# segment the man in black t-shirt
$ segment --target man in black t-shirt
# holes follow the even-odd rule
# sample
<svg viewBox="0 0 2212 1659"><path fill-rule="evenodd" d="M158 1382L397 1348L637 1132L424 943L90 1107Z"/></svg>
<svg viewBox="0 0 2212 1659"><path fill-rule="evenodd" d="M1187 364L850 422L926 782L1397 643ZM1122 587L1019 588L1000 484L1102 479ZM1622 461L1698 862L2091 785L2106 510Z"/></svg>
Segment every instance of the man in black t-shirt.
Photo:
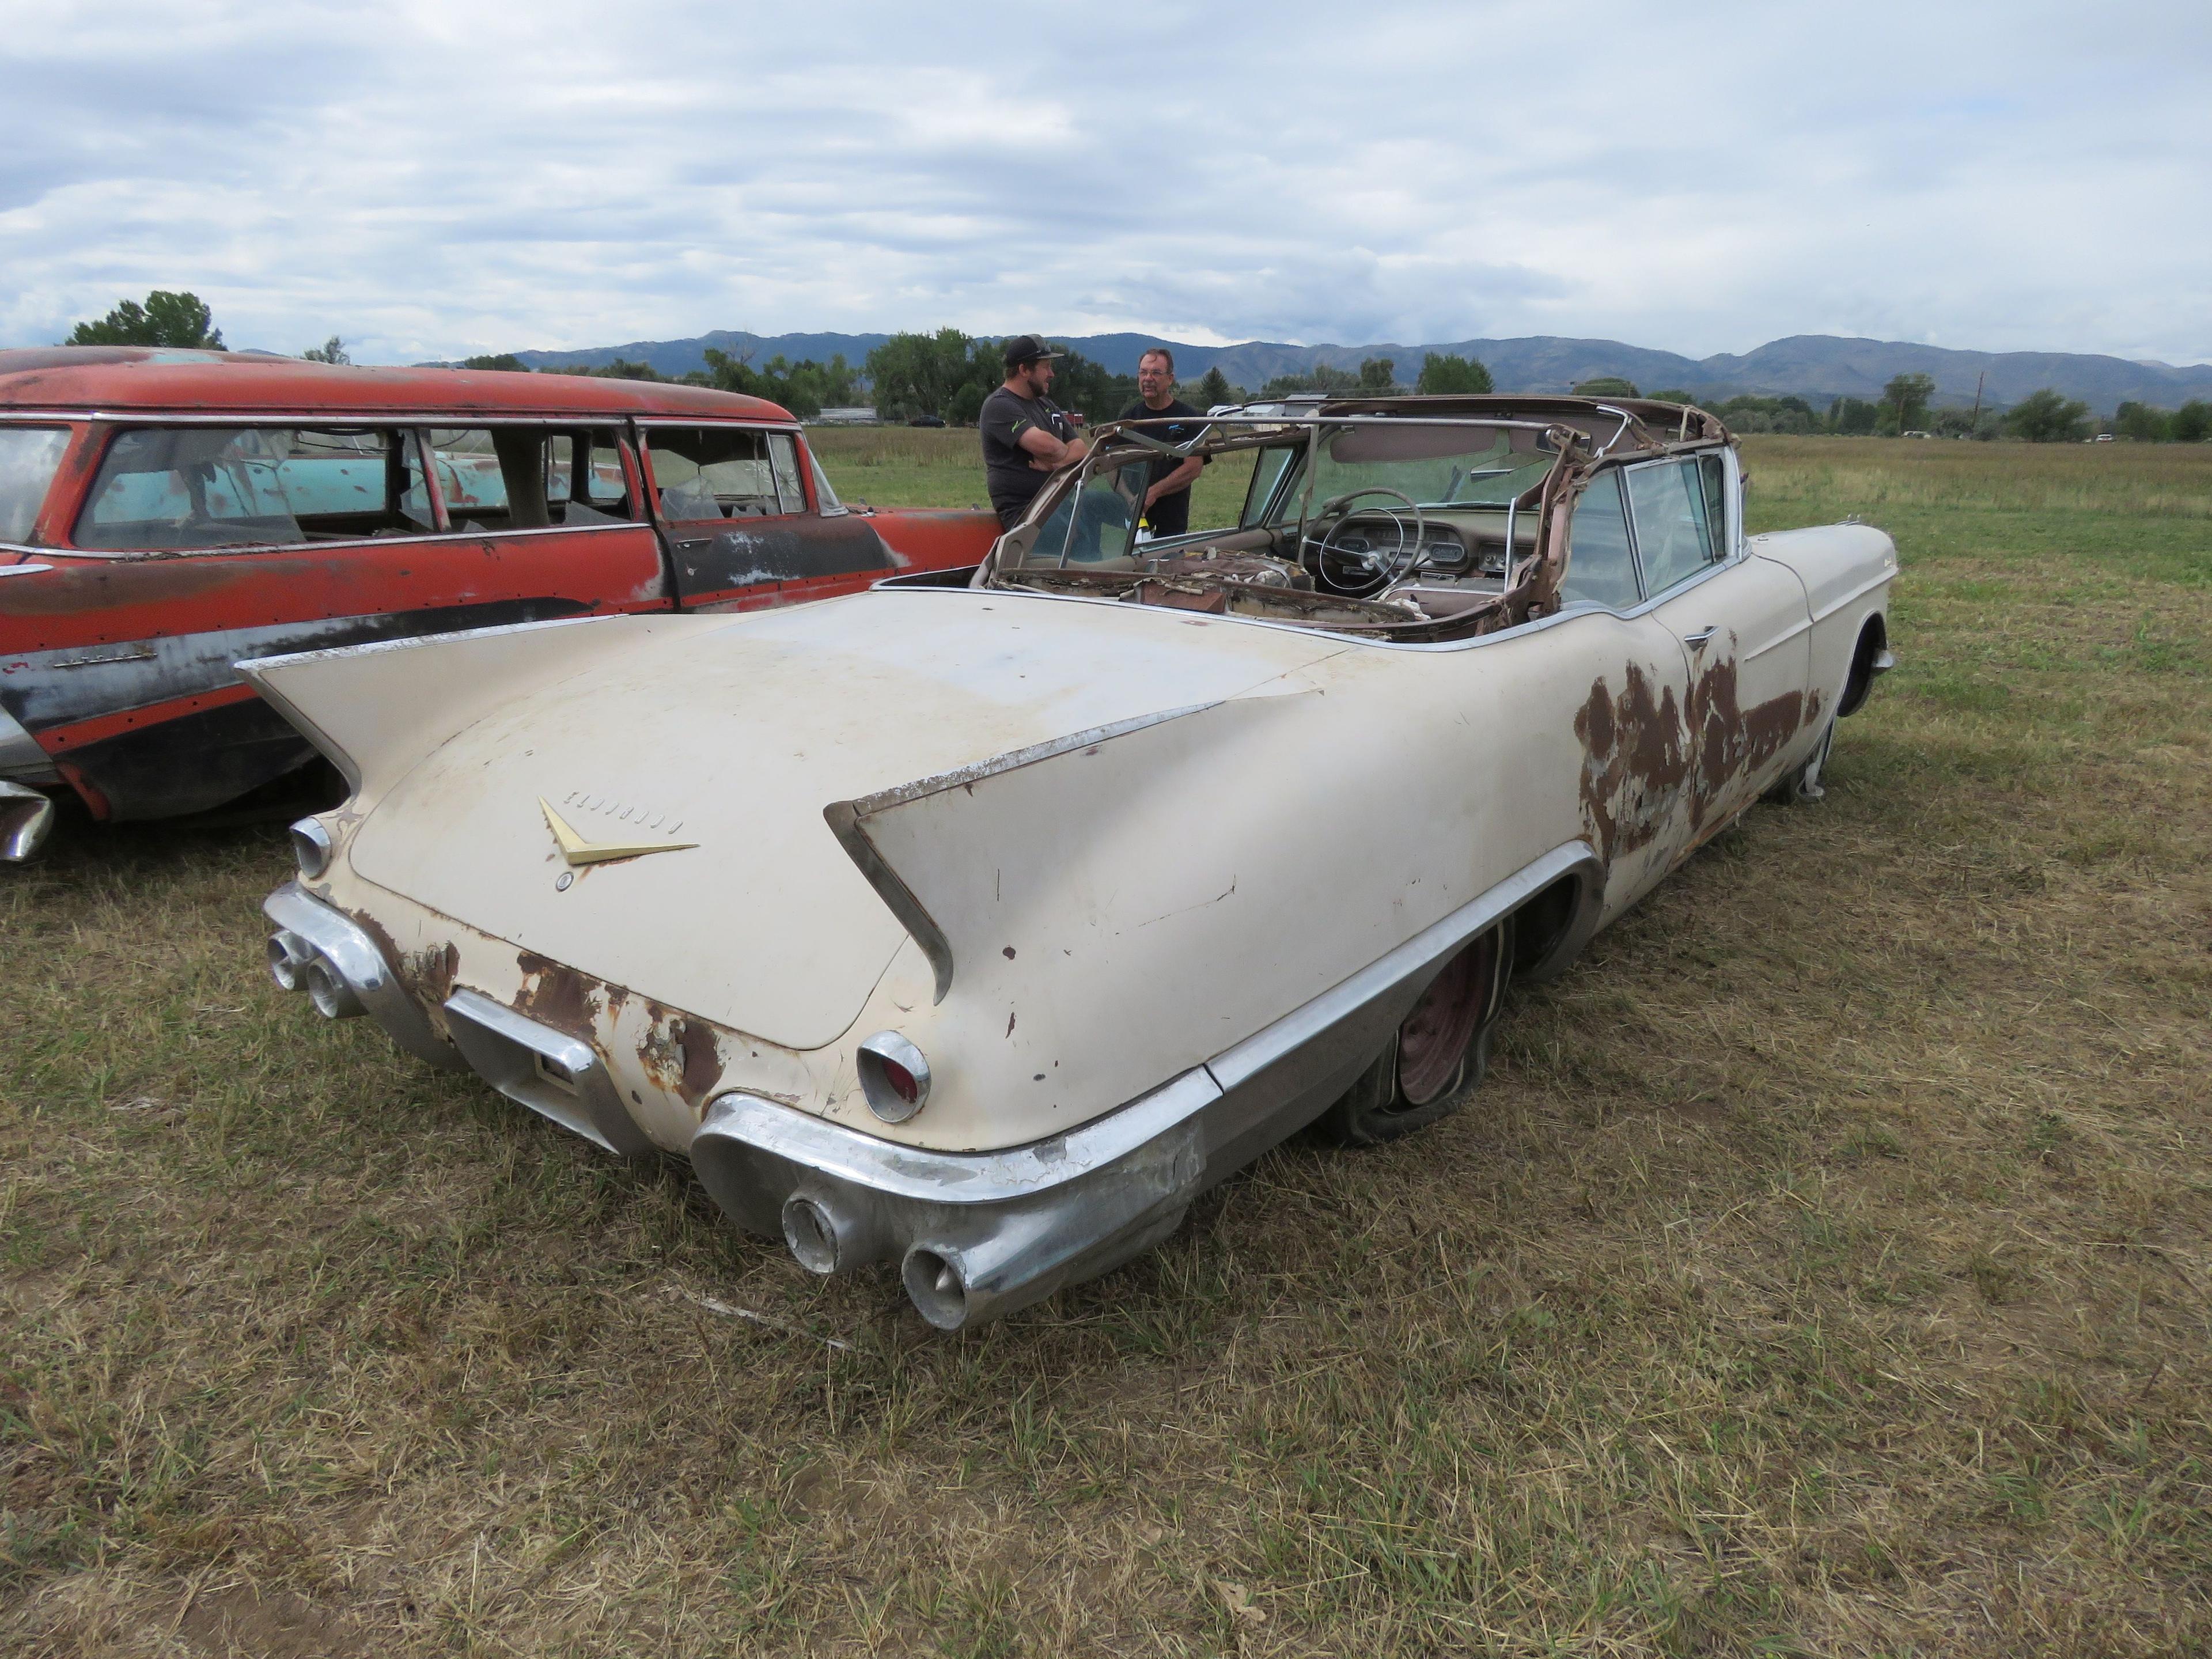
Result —
<svg viewBox="0 0 2212 1659"><path fill-rule="evenodd" d="M1035 337L1024 335L1008 340L1005 348L1006 381L983 401L978 421L989 495L1003 527L1011 528L1021 517L1054 470L1083 459L1088 451L1073 429L1079 418L1058 409L1047 397L1053 378L1052 361L1060 355Z"/></svg>
<svg viewBox="0 0 2212 1659"><path fill-rule="evenodd" d="M1140 399L1123 410L1118 419L1161 422L1138 428L1146 435L1178 447L1193 440L1206 428L1201 412L1174 397L1175 369L1172 354L1164 348L1152 348L1140 356L1138 375ZM1157 456L1152 460L1143 516L1152 538L1184 535L1188 528L1190 486L1206 460L1196 456L1178 461Z"/></svg>

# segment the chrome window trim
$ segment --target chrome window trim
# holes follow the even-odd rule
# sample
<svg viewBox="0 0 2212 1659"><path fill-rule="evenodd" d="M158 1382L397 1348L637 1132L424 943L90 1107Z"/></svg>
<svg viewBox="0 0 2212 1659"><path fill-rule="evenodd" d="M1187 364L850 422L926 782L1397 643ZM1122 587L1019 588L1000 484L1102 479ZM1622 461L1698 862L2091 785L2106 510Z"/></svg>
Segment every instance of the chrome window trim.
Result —
<svg viewBox="0 0 2212 1659"><path fill-rule="evenodd" d="M45 555L65 554L76 558L131 561L159 560L295 553L303 550L331 554L364 547L403 548L429 543L562 535L586 536L620 531L653 531L651 521L641 519L601 525L534 526L511 530L494 527L469 531L455 528L407 535L306 542L273 542L197 548L119 550L65 545L28 550ZM0 567L2 574L21 567Z"/></svg>

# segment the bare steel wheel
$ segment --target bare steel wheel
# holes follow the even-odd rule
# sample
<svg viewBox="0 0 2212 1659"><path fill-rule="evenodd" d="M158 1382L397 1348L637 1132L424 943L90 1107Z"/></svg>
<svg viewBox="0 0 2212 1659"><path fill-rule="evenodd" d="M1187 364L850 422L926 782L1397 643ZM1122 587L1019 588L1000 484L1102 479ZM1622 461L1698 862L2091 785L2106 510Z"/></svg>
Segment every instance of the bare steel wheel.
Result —
<svg viewBox="0 0 2212 1659"><path fill-rule="evenodd" d="M1322 1132L1346 1146L1367 1146L1393 1139L1434 1122L1453 1109L1486 1072L1492 1034L1510 969L1513 933L1510 917L1467 944L1437 974L1373 1063L1318 1121Z"/></svg>

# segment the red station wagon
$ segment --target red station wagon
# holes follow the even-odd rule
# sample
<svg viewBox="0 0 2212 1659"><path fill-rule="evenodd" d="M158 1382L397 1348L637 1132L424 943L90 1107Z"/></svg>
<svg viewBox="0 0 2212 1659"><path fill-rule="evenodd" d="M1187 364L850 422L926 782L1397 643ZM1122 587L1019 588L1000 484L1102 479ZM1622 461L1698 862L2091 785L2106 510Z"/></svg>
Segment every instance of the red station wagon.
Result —
<svg viewBox="0 0 2212 1659"><path fill-rule="evenodd" d="M147 819L202 811L234 801L313 761L312 749L234 674L237 660L373 641L594 614L780 605L852 591L896 573L975 565L1000 531L989 512L849 510L837 501L792 415L765 401L690 386L549 374L329 366L244 353L94 347L0 350L0 860L27 857L47 834L56 793L72 791L99 820Z"/></svg>

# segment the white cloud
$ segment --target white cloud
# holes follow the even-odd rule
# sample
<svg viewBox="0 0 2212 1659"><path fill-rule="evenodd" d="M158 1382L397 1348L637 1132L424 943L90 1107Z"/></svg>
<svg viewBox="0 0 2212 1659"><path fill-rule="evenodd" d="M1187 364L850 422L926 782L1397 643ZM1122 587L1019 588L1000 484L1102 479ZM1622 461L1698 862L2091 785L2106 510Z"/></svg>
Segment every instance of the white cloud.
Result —
<svg viewBox="0 0 2212 1659"><path fill-rule="evenodd" d="M1704 356L1796 332L1861 332L1966 347L2092 350L2189 362L2212 357L2211 149L2196 136L2212 79L2212 21L2184 4L1807 7L1277 3L1207 10L1134 0L1116 8L637 5L165 8L115 0L98 7L9 8L0 138L0 340L36 343L154 286L190 288L209 301L231 343L294 349L338 331L365 361L678 337L712 329L1143 329L1200 339L1424 340L1536 332L1610 337Z"/></svg>

